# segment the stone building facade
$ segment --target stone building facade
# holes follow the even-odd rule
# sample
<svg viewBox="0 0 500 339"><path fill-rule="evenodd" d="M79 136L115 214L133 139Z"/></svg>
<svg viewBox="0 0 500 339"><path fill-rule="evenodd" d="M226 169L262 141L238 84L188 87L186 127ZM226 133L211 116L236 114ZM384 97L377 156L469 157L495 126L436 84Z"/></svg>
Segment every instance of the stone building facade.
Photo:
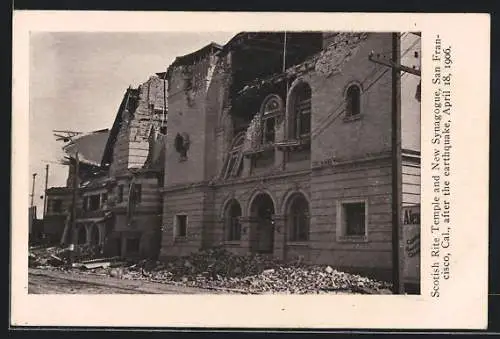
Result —
<svg viewBox="0 0 500 339"><path fill-rule="evenodd" d="M388 67L371 62L367 57L372 51L391 58L391 33L260 33L239 33L223 47L212 43L193 53L176 59L167 70L168 85L169 125L166 139L165 176L163 189L163 230L160 256L183 255L207 247L222 246L236 253L262 253L289 260L299 259L311 263L323 263L353 270L389 273L391 268L391 73ZM420 104L416 94L419 78L405 73L402 78L403 203L407 205L420 204ZM419 67L420 37L409 33L402 36L402 60L407 65Z"/></svg>

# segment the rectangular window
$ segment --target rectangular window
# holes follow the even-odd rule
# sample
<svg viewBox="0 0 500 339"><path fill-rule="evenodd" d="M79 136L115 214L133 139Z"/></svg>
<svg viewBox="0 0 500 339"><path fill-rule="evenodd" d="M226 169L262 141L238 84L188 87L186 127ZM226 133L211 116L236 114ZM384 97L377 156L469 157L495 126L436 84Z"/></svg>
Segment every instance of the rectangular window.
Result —
<svg viewBox="0 0 500 339"><path fill-rule="evenodd" d="M123 185L119 185L117 189L117 202L119 203L123 202L123 199L124 189Z"/></svg>
<svg viewBox="0 0 500 339"><path fill-rule="evenodd" d="M342 212L343 235L348 237L351 236L358 237L362 237L366 235L366 209L365 202L351 202L347 203L342 203Z"/></svg>
<svg viewBox="0 0 500 339"><path fill-rule="evenodd" d="M90 211L94 211L99 209L100 207L100 195L91 195L89 198L89 206L88 210Z"/></svg>
<svg viewBox="0 0 500 339"><path fill-rule="evenodd" d="M178 238L185 238L187 235L187 215L182 214L178 214L175 218L175 237Z"/></svg>

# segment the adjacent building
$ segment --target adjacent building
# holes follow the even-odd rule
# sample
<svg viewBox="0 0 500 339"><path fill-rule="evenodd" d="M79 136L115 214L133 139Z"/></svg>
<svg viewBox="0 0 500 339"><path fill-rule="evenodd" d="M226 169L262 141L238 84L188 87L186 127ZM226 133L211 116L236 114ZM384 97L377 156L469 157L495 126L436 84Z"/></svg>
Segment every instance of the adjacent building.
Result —
<svg viewBox="0 0 500 339"><path fill-rule="evenodd" d="M166 132L167 114L165 81L155 75L137 88L127 88L120 104L111 130L103 130L68 138L68 142L63 148L67 155L67 162L69 170L66 187L49 188L47 192L46 232L52 234L54 238L60 237L64 243L85 244L99 246L104 254L137 257L157 257L159 250L161 235L161 197L159 189L162 185L164 174L164 137ZM68 233L73 202L74 184L78 183L75 203L76 229L71 232L73 237ZM77 156L78 152L78 180L75 180Z"/></svg>

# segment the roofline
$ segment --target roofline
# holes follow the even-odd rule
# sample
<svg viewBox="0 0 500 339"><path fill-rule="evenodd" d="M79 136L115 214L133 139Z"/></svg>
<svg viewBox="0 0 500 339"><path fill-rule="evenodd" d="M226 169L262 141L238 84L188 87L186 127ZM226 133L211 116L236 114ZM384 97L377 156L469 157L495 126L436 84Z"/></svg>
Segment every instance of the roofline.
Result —
<svg viewBox="0 0 500 339"><path fill-rule="evenodd" d="M155 73L159 76L164 79L168 78L174 67L190 63L192 59L198 56L203 56L209 53L214 49L218 52L222 51L224 47L222 45L212 42L195 51L185 55L176 57L174 61L170 65L167 69L165 77L161 77L165 74L163 72L159 73Z"/></svg>
<svg viewBox="0 0 500 339"><path fill-rule="evenodd" d="M125 108L125 105L127 101L127 97L131 94L131 88L129 87L126 91L120 104L113 124L108 137L101 160L101 167L104 167L106 164L106 160L112 153L114 145L116 141L116 137L119 132L119 126L122 120L122 113Z"/></svg>

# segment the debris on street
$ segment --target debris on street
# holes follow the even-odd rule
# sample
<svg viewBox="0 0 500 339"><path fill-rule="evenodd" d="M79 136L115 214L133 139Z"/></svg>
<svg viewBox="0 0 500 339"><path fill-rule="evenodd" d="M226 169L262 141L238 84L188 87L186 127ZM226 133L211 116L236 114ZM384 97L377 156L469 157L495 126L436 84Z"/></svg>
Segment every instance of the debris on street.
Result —
<svg viewBox="0 0 500 339"><path fill-rule="evenodd" d="M188 256L168 258L162 262L146 260L135 262L118 261L119 258L100 259L84 261L67 266L66 269L80 269L82 273L104 275L112 278L121 279L140 280L216 290L228 290L251 294L278 293L308 294L313 293L349 293L372 294L390 294L390 283L375 280L358 275L339 271L330 266L320 265L308 265L297 262L285 262L266 256L256 254L243 256L235 255L222 248L215 248L194 253ZM30 253L30 260L38 262L39 267L44 265L61 266L58 260L51 261L39 254ZM50 258L57 257L60 252L53 248L44 249Z"/></svg>

